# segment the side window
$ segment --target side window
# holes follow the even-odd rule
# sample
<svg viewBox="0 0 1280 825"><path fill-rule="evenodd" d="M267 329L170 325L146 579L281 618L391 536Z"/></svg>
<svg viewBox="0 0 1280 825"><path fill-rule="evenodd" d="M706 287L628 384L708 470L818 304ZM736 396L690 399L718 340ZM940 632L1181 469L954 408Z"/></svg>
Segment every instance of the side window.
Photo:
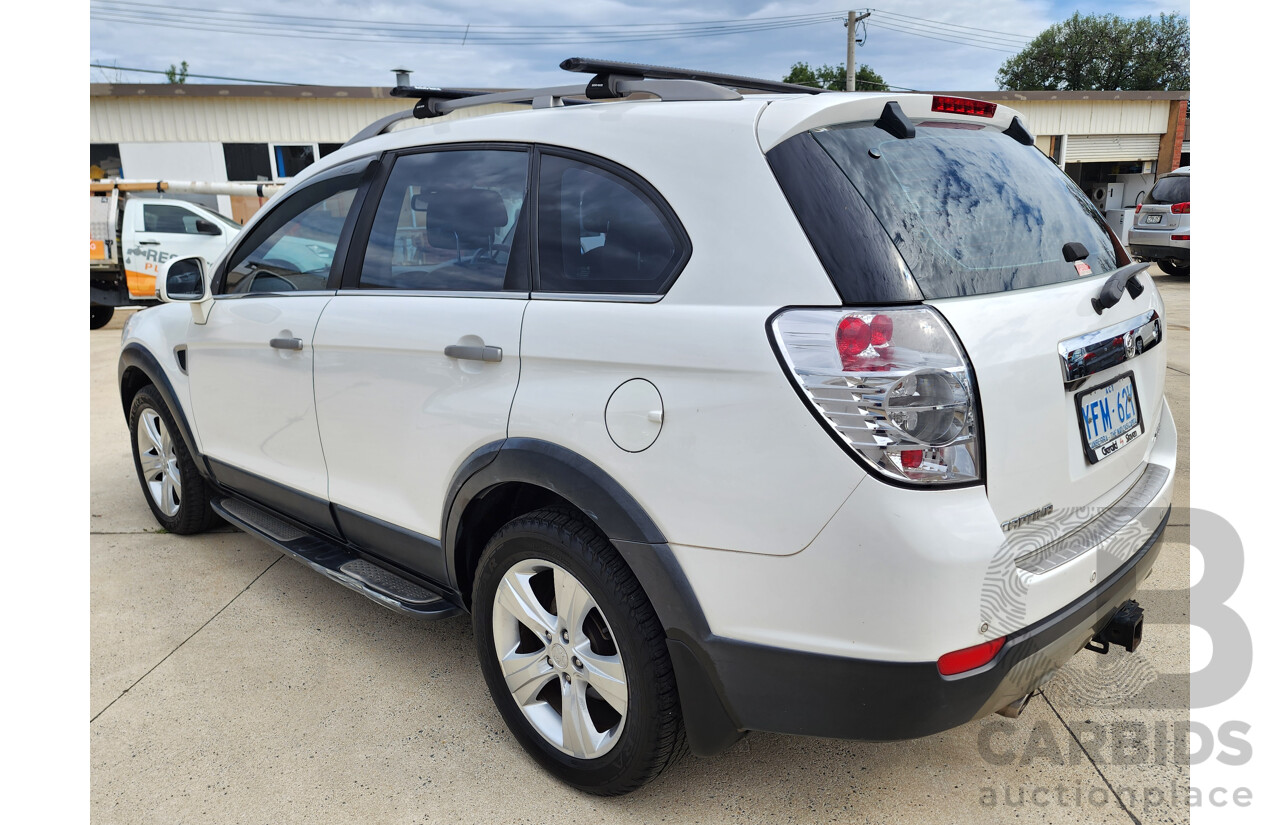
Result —
<svg viewBox="0 0 1280 825"><path fill-rule="evenodd" d="M359 281L359 288L456 291L527 290L527 256L522 239L524 222L520 220L527 187L528 152L523 150L470 149L434 151L401 156L396 160L382 194L371 230Z"/></svg>
<svg viewBox="0 0 1280 825"><path fill-rule="evenodd" d="M666 291L686 256L687 246L683 236L677 233L652 198L631 182L603 168L552 155L542 155L539 167L538 290L549 292L658 294Z"/></svg>
<svg viewBox="0 0 1280 825"><path fill-rule="evenodd" d="M339 239L359 185L359 175L343 175L314 183L292 194L251 230L250 234L228 260L223 281L215 291L220 294L325 290Z"/></svg>
<svg viewBox="0 0 1280 825"><path fill-rule="evenodd" d="M199 217L183 207L158 204L144 204L143 209L144 231L174 234L199 234L196 227L196 223Z"/></svg>

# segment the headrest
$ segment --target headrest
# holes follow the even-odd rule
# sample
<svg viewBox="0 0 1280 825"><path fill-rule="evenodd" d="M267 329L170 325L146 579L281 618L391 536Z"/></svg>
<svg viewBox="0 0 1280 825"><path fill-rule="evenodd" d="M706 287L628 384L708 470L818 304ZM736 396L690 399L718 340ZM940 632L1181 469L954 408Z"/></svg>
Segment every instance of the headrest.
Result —
<svg viewBox="0 0 1280 825"><path fill-rule="evenodd" d="M483 246L492 240L493 231L506 225L508 221L506 206L499 191L485 189L470 188L466 189L443 189L421 193L413 197L412 206L415 211L426 211L426 224L429 245L451 249L457 246Z"/></svg>

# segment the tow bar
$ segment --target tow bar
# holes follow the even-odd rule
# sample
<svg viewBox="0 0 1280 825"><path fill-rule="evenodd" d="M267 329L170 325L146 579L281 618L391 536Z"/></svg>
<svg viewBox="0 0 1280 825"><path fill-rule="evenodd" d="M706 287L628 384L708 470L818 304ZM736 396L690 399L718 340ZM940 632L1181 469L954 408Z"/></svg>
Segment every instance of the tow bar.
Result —
<svg viewBox="0 0 1280 825"><path fill-rule="evenodd" d="M1142 640L1143 610L1135 600L1127 600L1117 610L1107 625L1085 645L1086 649L1102 654L1108 654L1111 644L1119 645L1129 652L1134 652Z"/></svg>

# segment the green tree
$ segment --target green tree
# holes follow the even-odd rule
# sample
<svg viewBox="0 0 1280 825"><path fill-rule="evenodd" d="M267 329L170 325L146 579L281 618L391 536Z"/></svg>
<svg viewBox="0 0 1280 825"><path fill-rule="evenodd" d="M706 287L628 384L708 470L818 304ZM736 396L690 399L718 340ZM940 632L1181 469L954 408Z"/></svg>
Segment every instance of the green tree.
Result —
<svg viewBox="0 0 1280 825"><path fill-rule="evenodd" d="M1126 20L1111 14L1082 16L1077 12L1070 18L1043 31L1021 52L1006 61L997 72L996 81L1002 90L1188 90L1190 77L1189 20L1184 16L1171 13Z"/></svg>
<svg viewBox="0 0 1280 825"><path fill-rule="evenodd" d="M845 63L834 66L825 64L815 69L805 62L796 62L782 81L832 90L845 90ZM857 89L862 90L884 90L888 88L883 77L865 64L859 64L856 76Z"/></svg>
<svg viewBox="0 0 1280 825"><path fill-rule="evenodd" d="M185 60L181 62L180 66L172 64L165 72L168 84L185 84L188 76L188 64Z"/></svg>

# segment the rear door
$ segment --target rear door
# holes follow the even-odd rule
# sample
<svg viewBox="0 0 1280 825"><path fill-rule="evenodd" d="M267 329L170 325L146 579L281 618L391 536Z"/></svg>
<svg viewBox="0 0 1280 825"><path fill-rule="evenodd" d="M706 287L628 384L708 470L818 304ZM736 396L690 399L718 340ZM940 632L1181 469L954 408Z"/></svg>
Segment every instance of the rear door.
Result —
<svg viewBox="0 0 1280 825"><path fill-rule="evenodd" d="M508 416L519 378L521 324L529 293L526 199L530 153L523 147L470 145L401 154L389 160L390 171L379 198L366 206L367 244L358 244L342 288L324 310L315 333L315 396L328 473L328 493L345 536L370 551L436 581L447 581L440 546L442 510L448 486L459 465L477 448L506 437Z"/></svg>
<svg viewBox="0 0 1280 825"><path fill-rule="evenodd" d="M215 275L213 306L204 325L191 325L187 356L194 416L203 448L219 481L308 524L335 533L327 502L327 477L316 418L313 335L322 311L333 295L329 277L340 278L334 261L340 261L369 162L356 161L325 173L286 196L255 224Z"/></svg>

